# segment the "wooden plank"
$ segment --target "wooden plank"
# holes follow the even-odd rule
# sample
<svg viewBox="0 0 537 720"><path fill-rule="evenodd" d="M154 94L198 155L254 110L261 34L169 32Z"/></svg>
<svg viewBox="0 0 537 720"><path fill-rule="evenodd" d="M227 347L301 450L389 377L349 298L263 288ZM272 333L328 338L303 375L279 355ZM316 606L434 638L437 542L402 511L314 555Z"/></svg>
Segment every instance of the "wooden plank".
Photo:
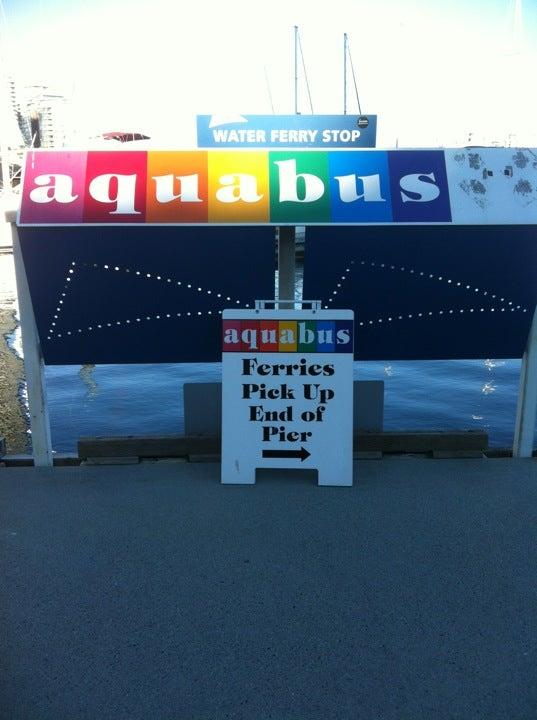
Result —
<svg viewBox="0 0 537 720"><path fill-rule="evenodd" d="M383 456L382 452L378 451L353 451L353 460L362 460L371 459L380 460Z"/></svg>
<svg viewBox="0 0 537 720"><path fill-rule="evenodd" d="M34 466L34 459L32 455L28 454L9 454L2 457L2 460L5 467L30 467ZM58 453L53 455L53 466L57 467L76 466L80 465L80 458L71 455Z"/></svg>
<svg viewBox="0 0 537 720"><path fill-rule="evenodd" d="M436 450L432 452L433 459L482 459L486 457L482 451L476 450Z"/></svg>
<svg viewBox="0 0 537 720"><path fill-rule="evenodd" d="M2 460L6 468L7 467L25 467L34 465L34 461L32 456L28 454L11 454L3 456Z"/></svg>
<svg viewBox="0 0 537 720"><path fill-rule="evenodd" d="M139 456L121 456L119 457L90 457L86 460L81 463L84 465L133 465L139 463Z"/></svg>
<svg viewBox="0 0 537 720"><path fill-rule="evenodd" d="M53 463L54 467L76 466L80 465L80 459L74 455L58 453L55 453L53 457Z"/></svg>
<svg viewBox="0 0 537 720"><path fill-rule="evenodd" d="M188 461L191 463L218 463L222 460L220 454L190 454L188 457Z"/></svg>
<svg viewBox="0 0 537 720"><path fill-rule="evenodd" d="M362 451L378 450L387 453L427 453L435 451L447 451L462 450L485 451L488 446L488 434L481 431L465 431L431 432L398 432L362 433L356 434L354 440L355 450Z"/></svg>
<svg viewBox="0 0 537 720"><path fill-rule="evenodd" d="M486 458L512 458L512 448L491 448L486 451Z"/></svg>
<svg viewBox="0 0 537 720"><path fill-rule="evenodd" d="M220 453L220 438L200 436L155 436L153 437L111 437L107 438L99 437L80 438L78 442L78 454L80 458L97 457L109 457L136 456L141 458L154 457L186 457L190 455L212 455Z"/></svg>
<svg viewBox="0 0 537 720"><path fill-rule="evenodd" d="M220 454L221 442L220 437L196 436L155 436L151 437L95 437L81 438L78 443L78 454L80 458L97 457L113 457L136 456L141 458L156 457L214 456ZM359 452L395 452L430 453L436 451L467 451L484 452L488 445L488 434L480 431L461 431L459 432L402 432L360 433L354 436L354 451Z"/></svg>

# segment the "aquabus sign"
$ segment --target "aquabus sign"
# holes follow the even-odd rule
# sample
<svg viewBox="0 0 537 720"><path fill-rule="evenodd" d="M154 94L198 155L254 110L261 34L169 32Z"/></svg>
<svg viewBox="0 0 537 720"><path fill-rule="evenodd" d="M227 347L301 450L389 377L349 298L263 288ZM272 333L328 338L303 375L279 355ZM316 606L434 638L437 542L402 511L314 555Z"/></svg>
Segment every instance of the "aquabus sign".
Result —
<svg viewBox="0 0 537 720"><path fill-rule="evenodd" d="M255 483L255 468L294 468L317 469L319 485L352 485L352 432L353 394L352 389L354 336L353 312L346 310L297 310L293 311L256 309L252 310L224 310L222 334L222 483Z"/></svg>
<svg viewBox="0 0 537 720"><path fill-rule="evenodd" d="M269 224L450 223L452 219L445 158L443 151L200 151L29 151L26 157L19 225L133 224Z"/></svg>

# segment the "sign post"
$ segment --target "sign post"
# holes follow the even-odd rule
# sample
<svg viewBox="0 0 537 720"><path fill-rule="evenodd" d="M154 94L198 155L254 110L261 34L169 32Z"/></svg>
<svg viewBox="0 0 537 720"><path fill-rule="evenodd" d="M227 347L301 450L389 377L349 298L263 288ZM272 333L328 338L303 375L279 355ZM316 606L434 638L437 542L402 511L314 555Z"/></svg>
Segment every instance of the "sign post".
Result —
<svg viewBox="0 0 537 720"><path fill-rule="evenodd" d="M48 410L44 372L44 362L25 268L17 229L13 217L5 216L11 223L14 262L17 286L17 294L21 328L24 363L29 408L33 458L35 467L53 467L53 458L49 414Z"/></svg>
<svg viewBox="0 0 537 720"><path fill-rule="evenodd" d="M266 309L265 305L278 305L273 301L257 301L255 310L227 310L223 311L222 414L222 483L254 484L256 468L317 469L319 485L352 486L353 341L353 312L346 310L322 310L318 301L311 302L312 308L296 310Z"/></svg>
<svg viewBox="0 0 537 720"><path fill-rule="evenodd" d="M535 431L537 408L537 306L534 311L526 348L522 359L518 402L513 447L513 457L532 457Z"/></svg>

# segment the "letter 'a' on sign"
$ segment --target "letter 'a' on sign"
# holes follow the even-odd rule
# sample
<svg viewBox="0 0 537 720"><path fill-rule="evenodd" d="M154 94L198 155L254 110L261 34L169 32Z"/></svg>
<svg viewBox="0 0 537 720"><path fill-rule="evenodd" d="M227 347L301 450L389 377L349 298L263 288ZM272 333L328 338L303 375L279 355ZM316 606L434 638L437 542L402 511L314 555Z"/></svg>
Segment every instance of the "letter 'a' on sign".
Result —
<svg viewBox="0 0 537 720"><path fill-rule="evenodd" d="M28 197L28 202L22 201L19 221L23 224L39 224L44 222L52 224L82 224L84 216L84 201L87 153L83 152L47 151L49 152L36 152L27 155L24 177L24 195ZM46 184L51 188L47 194L48 203L36 202L32 198L33 188L43 189L43 181L46 177ZM52 179L54 175L70 178L71 182L66 193L62 193L58 198L59 189L65 187L64 183L60 185ZM74 197L73 201L67 202L68 197Z"/></svg>
<svg viewBox="0 0 537 720"><path fill-rule="evenodd" d="M352 486L352 447L354 330L353 313L347 310L272 310L224 310L222 325L222 483L254 484L257 468L317 469L319 485Z"/></svg>
<svg viewBox="0 0 537 720"><path fill-rule="evenodd" d="M237 223L265 223L269 222L270 204L268 165L268 155L263 152L224 151L210 155L208 167L209 177L208 186L211 199L208 216L209 222L218 223L230 222Z"/></svg>

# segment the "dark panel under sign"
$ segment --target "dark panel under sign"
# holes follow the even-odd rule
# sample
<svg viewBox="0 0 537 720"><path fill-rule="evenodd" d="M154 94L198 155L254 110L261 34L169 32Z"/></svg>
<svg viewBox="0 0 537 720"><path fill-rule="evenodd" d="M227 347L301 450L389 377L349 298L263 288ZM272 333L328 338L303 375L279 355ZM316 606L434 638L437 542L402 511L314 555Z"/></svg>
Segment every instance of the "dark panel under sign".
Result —
<svg viewBox="0 0 537 720"><path fill-rule="evenodd" d="M355 358L362 360L385 360L509 358L521 357L524 351L537 297L537 227L521 226L484 227L407 227L307 227L304 272L304 299L322 299L323 306L354 309L355 315Z"/></svg>
<svg viewBox="0 0 537 720"><path fill-rule="evenodd" d="M19 228L19 235L44 357L46 364L71 364L166 363L220 360L221 310L232 307L252 307L256 298L271 298L274 292L275 247L274 227L171 227L165 228L63 227Z"/></svg>

